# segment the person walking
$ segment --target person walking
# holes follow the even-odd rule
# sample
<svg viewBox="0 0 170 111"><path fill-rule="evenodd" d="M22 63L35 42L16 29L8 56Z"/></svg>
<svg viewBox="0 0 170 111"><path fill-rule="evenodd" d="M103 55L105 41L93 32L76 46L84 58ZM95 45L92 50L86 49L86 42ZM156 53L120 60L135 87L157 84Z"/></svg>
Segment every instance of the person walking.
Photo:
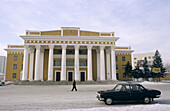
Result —
<svg viewBox="0 0 170 111"><path fill-rule="evenodd" d="M76 85L76 81L74 79L73 83L73 87L71 91L73 91L75 89L76 92L77 90Z"/></svg>

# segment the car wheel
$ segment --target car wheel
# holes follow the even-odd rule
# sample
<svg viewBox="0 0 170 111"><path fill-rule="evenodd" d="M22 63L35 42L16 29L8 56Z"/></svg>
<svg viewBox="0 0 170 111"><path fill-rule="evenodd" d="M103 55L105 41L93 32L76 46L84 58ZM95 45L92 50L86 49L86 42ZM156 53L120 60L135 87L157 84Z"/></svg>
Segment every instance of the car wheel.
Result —
<svg viewBox="0 0 170 111"><path fill-rule="evenodd" d="M106 98L105 100L105 104L108 105L112 105L113 103L113 99L109 97L110 98Z"/></svg>
<svg viewBox="0 0 170 111"><path fill-rule="evenodd" d="M145 104L149 104L151 101L152 100L148 97L144 97L143 103L144 101Z"/></svg>

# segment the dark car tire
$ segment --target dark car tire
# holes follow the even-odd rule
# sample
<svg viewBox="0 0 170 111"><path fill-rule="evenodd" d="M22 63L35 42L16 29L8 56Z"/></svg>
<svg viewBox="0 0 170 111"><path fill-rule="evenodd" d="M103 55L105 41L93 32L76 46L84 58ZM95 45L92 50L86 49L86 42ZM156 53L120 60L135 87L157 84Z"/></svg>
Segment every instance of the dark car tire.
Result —
<svg viewBox="0 0 170 111"><path fill-rule="evenodd" d="M148 97L144 97L143 101L145 105L146 104L150 104L151 103L151 99Z"/></svg>
<svg viewBox="0 0 170 111"><path fill-rule="evenodd" d="M105 104L108 105L112 105L113 103L113 99L109 97L108 96L105 100Z"/></svg>

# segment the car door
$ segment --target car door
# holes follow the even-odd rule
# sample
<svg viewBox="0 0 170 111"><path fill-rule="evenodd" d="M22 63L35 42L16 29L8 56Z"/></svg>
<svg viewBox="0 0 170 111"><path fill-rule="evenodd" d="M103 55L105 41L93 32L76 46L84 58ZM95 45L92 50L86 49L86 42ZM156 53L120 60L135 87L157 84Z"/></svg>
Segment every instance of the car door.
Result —
<svg viewBox="0 0 170 111"><path fill-rule="evenodd" d="M142 88L138 85L132 85L130 86L131 96L131 100L141 100L143 97L144 89L140 89Z"/></svg>
<svg viewBox="0 0 170 111"><path fill-rule="evenodd" d="M128 101L130 98L130 91L128 87L130 86L122 85L122 87L120 91L118 92L117 97L119 101Z"/></svg>

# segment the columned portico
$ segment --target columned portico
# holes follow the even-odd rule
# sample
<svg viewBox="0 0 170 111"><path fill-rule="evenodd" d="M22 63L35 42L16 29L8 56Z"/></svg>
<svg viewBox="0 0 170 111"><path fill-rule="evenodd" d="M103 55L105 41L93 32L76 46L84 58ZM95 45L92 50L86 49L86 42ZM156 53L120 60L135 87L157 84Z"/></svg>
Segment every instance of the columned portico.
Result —
<svg viewBox="0 0 170 111"><path fill-rule="evenodd" d="M100 80L103 81L105 80L105 65L104 54L104 50L105 46L100 46Z"/></svg>
<svg viewBox="0 0 170 111"><path fill-rule="evenodd" d="M73 60L75 60L74 64L75 64L74 68L75 72L75 79L76 81L80 81L80 77L79 68L79 45L75 45L74 48L75 46L75 59Z"/></svg>
<svg viewBox="0 0 170 111"><path fill-rule="evenodd" d="M67 45L62 45L62 56L61 69L61 81L66 81L66 51Z"/></svg>
<svg viewBox="0 0 170 111"><path fill-rule="evenodd" d="M49 45L49 56L48 69L48 81L53 81L53 51L54 45Z"/></svg>
<svg viewBox="0 0 170 111"><path fill-rule="evenodd" d="M34 81L74 81L72 80L81 81L95 81L116 80L118 76L118 80L127 80L127 77L123 74L125 69L121 68L129 61L131 64L131 53L134 51L129 47L120 47L116 46L116 42L120 37L116 37L114 32L100 32L96 31L80 30L80 27L61 27L61 29L54 30L48 31L37 31L27 30L25 35L19 35L24 41L24 45L9 45L6 50L8 54L7 61L7 66L5 80L20 80L27 81L25 80ZM116 71L116 63L120 67ZM115 53L118 60L119 61L115 61ZM20 58L24 56L23 60ZM29 66L29 71L27 70ZM27 77L29 73L29 78Z"/></svg>
<svg viewBox="0 0 170 111"><path fill-rule="evenodd" d="M115 54L115 46L111 46L111 64L112 76L112 80L117 80L116 77L116 67Z"/></svg>
<svg viewBox="0 0 170 111"><path fill-rule="evenodd" d="M90 44L88 47L87 45L88 51L88 64L87 62L88 66L88 76L87 80L89 81L93 81L92 76L92 46Z"/></svg>
<svg viewBox="0 0 170 111"><path fill-rule="evenodd" d="M29 46L25 45L27 46L24 46L24 56L23 69L23 73L22 80L25 81L29 79L27 79L28 67L28 50Z"/></svg>
<svg viewBox="0 0 170 111"><path fill-rule="evenodd" d="M36 47L36 55L35 68L35 79L33 80L38 81L40 80L40 71L39 73L40 69L40 50L41 46L39 45L34 46Z"/></svg>
<svg viewBox="0 0 170 111"><path fill-rule="evenodd" d="M34 49L32 48L30 48L30 58L29 71L29 81L33 81L33 68L34 64L33 66L34 58Z"/></svg>

